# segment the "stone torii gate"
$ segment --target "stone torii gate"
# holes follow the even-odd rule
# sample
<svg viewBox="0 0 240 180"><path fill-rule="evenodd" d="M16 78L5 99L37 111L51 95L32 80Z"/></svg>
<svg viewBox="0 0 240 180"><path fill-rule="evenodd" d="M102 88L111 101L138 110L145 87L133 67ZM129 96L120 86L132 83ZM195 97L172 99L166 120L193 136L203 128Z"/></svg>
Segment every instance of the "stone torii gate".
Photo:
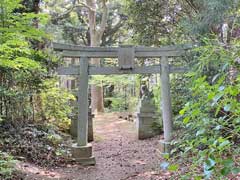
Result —
<svg viewBox="0 0 240 180"><path fill-rule="evenodd" d="M92 147L90 143L88 143L88 110L89 106L88 101L88 83L89 75L104 75L119 74L117 75L126 74L150 74L159 73L161 81L161 104L164 135L164 140L160 142L163 154L169 152L169 148L172 137L173 124L172 117L172 112L170 90L170 82L169 73L179 73L187 71L185 67L176 67L169 64L168 58L183 56L190 47L186 46L171 46L158 48L148 47L121 46L119 47L87 47L72 45L53 43L53 49L56 51L60 51L63 57L80 58L80 66L65 67L61 67L57 70L59 75L79 75L78 96L78 107L77 144L72 145L72 155L80 164L87 165L95 164L95 159L92 153ZM118 67L98 67L90 65L89 62L91 58L118 58ZM134 62L135 58L161 58L160 64L149 66L135 66Z"/></svg>

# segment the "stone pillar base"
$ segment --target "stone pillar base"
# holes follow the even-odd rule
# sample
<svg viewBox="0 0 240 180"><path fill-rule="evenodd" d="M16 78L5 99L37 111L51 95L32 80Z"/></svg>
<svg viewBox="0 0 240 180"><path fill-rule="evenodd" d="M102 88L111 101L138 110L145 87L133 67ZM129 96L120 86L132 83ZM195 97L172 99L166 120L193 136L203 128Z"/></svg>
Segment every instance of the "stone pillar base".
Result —
<svg viewBox="0 0 240 180"><path fill-rule="evenodd" d="M169 154L172 148L171 142L167 142L163 140L160 140L159 143L159 149L162 154Z"/></svg>
<svg viewBox="0 0 240 180"><path fill-rule="evenodd" d="M155 131L153 127L153 123L157 120L157 117L155 113L149 113L141 112L137 114L136 127L137 125L137 136L139 140L143 140L146 139L151 138L159 134L159 133Z"/></svg>
<svg viewBox="0 0 240 180"><path fill-rule="evenodd" d="M89 144L85 146L79 146L76 144L75 143L72 147L72 156L73 160L74 160L80 164L83 165L95 165L96 163L95 158L92 154L92 146L93 145Z"/></svg>

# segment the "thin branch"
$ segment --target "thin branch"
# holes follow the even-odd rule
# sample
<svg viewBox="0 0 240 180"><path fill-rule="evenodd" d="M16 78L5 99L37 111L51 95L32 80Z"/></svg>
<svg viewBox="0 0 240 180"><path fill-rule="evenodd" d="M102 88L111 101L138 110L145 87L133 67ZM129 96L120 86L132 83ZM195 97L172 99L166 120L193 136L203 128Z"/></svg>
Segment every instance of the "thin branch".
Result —
<svg viewBox="0 0 240 180"><path fill-rule="evenodd" d="M198 12L197 8L194 3L193 1L189 0L185 0L187 3L195 12L196 14Z"/></svg>
<svg viewBox="0 0 240 180"><path fill-rule="evenodd" d="M107 29L106 34L106 36L110 36L116 33L124 24L124 20L119 20L119 21L116 25L111 28Z"/></svg>
<svg viewBox="0 0 240 180"><path fill-rule="evenodd" d="M93 9L85 3L80 1L79 0L77 5L76 2L77 1L74 1L72 6L64 12L56 17L52 19L54 20L52 21L54 21L65 18L65 17L71 13L75 8L79 8L83 7L87 8L92 11L95 11L95 9Z"/></svg>
<svg viewBox="0 0 240 180"><path fill-rule="evenodd" d="M103 12L100 25L99 35L101 38L105 30L107 25L108 13L108 6L107 8L106 0L102 0L103 10Z"/></svg>
<svg viewBox="0 0 240 180"><path fill-rule="evenodd" d="M78 1L78 7L84 7L90 10L90 11L94 11L95 13L96 9L94 9L90 6L83 2L79 0Z"/></svg>
<svg viewBox="0 0 240 180"><path fill-rule="evenodd" d="M91 11L89 8L88 13L88 18L90 31L91 45L91 46L95 46L96 40L95 41L96 37L96 13L95 11ZM96 5L94 1L92 0L88 0L86 1L88 6L89 6L93 9L94 8L95 10L96 6L95 8Z"/></svg>

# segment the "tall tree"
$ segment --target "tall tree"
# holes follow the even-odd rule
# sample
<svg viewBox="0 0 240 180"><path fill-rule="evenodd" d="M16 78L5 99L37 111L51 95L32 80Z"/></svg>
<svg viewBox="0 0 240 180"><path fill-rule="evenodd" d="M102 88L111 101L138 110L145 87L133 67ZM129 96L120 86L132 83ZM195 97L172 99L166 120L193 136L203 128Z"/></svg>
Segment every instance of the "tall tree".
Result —
<svg viewBox="0 0 240 180"><path fill-rule="evenodd" d="M67 1L55 1L54 3L50 2L46 3L47 8L51 15L51 25L55 31L55 26L63 32L58 33L63 36L57 37L55 39L64 39L64 42L76 44L80 45L93 46L106 46L118 44L123 38L126 31L123 30L124 24L125 26L126 17L123 12L123 10L121 2L112 0L111 2L94 0L77 1L73 0ZM98 86L92 86L91 90L92 94L92 109L103 113L103 91L101 86L98 82ZM100 64L100 59L93 59L92 63L99 66ZM55 3L58 3L57 7Z"/></svg>
<svg viewBox="0 0 240 180"><path fill-rule="evenodd" d="M221 27L226 21L231 22L236 21L235 15L229 16L229 12L236 8L240 1L232 0L179 0L174 0L170 1L166 0L152 0L154 1L140 0L137 1L133 0L127 0L128 4L129 24L130 28L132 28L134 32L134 39L139 43L147 45L160 45L165 43L170 44L178 43L180 41L181 43L186 40L198 41L204 36L210 36L213 34L218 35L221 31ZM233 23L229 23L229 27L231 27Z"/></svg>
<svg viewBox="0 0 240 180"><path fill-rule="evenodd" d="M38 50L31 42L42 42L47 36L42 29L33 26L33 20L38 19L40 23L45 17L32 10L26 13L21 0L4 0L0 2L0 35L0 76L0 116L7 119L18 120L32 120L34 116L34 110L32 101L32 97L39 94L43 87L42 85L45 80L49 78L48 70L53 69L54 59L49 57L48 53Z"/></svg>
<svg viewBox="0 0 240 180"><path fill-rule="evenodd" d="M100 23L101 24L97 24L96 19L97 1L95 0L87 0L88 12L88 17L90 32L90 46L100 46L103 34L106 28L108 16L108 9L106 0L102 0L101 7L102 5L102 17ZM100 112L104 112L103 92L103 88L101 84L101 86L91 85L91 100L92 110L95 111ZM97 66L100 66L100 59L92 59L91 63Z"/></svg>

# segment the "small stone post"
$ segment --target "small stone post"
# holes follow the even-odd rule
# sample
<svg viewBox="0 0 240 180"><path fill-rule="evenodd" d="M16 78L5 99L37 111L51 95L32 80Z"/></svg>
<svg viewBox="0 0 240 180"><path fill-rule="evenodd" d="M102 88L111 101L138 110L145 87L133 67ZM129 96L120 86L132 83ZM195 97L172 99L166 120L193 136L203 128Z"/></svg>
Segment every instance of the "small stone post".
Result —
<svg viewBox="0 0 240 180"><path fill-rule="evenodd" d="M88 117L88 142L90 142L94 141L93 130L93 120L94 116L91 111L91 108L89 108ZM78 127L77 126L78 119L77 119L76 115L72 115L74 116L71 116L71 122L70 133L73 138L77 138Z"/></svg>
<svg viewBox="0 0 240 180"><path fill-rule="evenodd" d="M88 113L88 142L90 142L94 141L93 130L93 122L94 114L92 114L92 111L90 106Z"/></svg>

